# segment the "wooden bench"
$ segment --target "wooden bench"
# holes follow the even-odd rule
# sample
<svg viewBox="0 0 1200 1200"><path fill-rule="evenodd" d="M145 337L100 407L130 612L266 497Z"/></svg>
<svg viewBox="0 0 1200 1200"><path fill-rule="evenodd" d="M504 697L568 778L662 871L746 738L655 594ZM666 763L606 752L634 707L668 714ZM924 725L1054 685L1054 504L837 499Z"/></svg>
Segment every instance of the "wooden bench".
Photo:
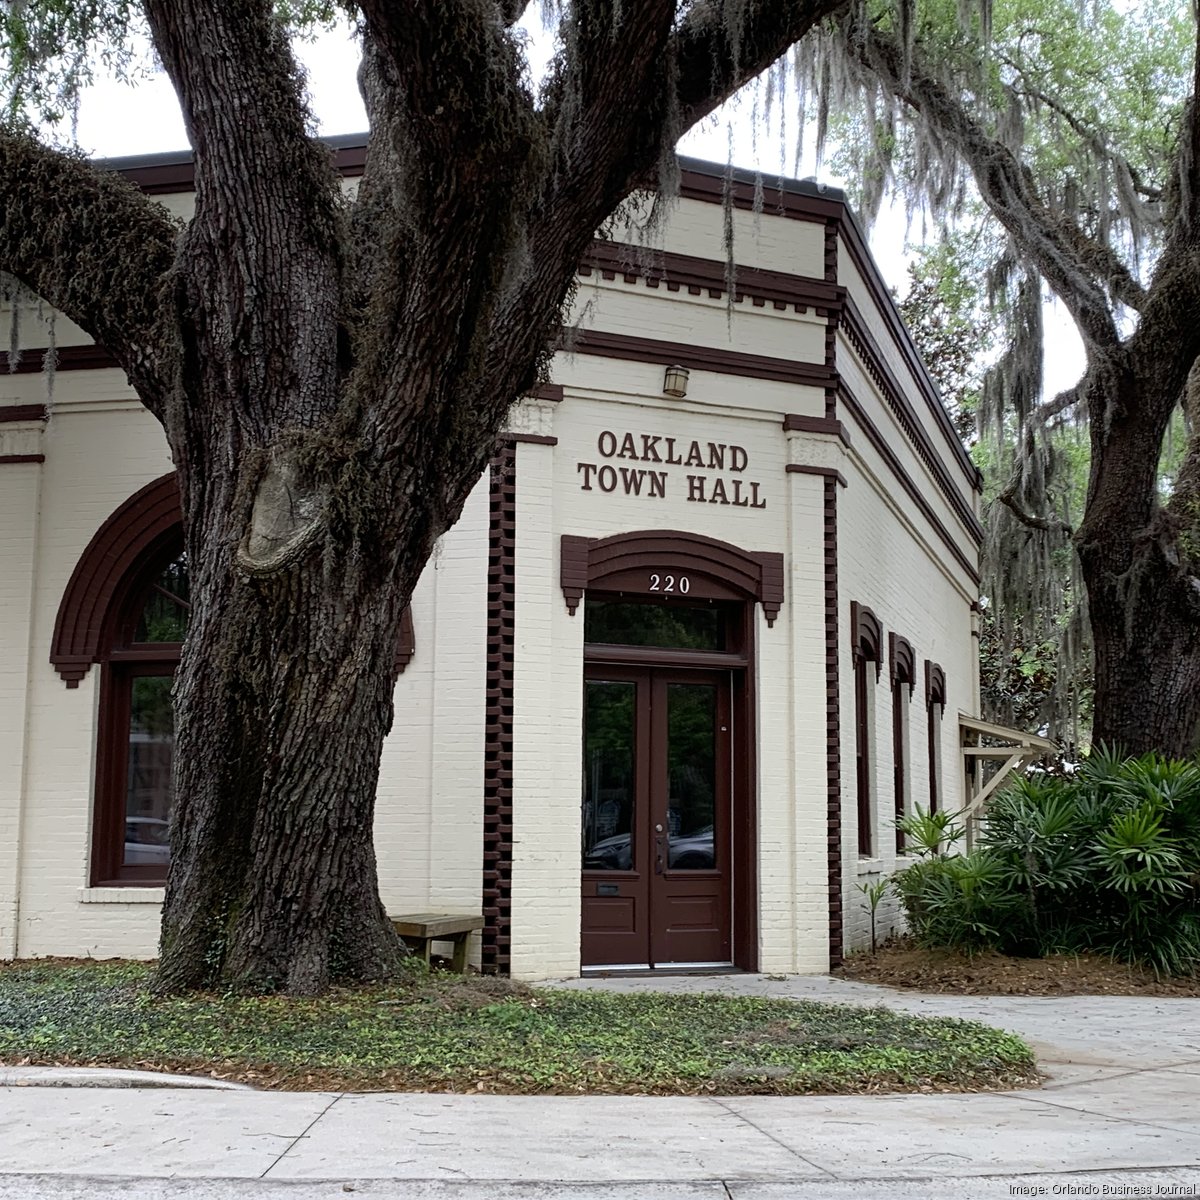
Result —
<svg viewBox="0 0 1200 1200"><path fill-rule="evenodd" d="M471 932L483 928L485 919L481 916L469 916L439 913L420 913L393 917L392 922L397 934L416 952L420 953L427 965L430 961L432 942L445 940L453 942L452 970L458 973L465 973L468 940Z"/></svg>

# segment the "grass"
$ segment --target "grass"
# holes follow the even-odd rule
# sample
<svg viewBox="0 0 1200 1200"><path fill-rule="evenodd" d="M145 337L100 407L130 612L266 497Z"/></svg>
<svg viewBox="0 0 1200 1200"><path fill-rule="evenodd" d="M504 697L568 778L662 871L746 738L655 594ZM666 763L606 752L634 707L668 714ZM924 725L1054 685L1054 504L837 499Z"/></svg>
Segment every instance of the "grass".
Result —
<svg viewBox="0 0 1200 1200"><path fill-rule="evenodd" d="M1032 1053L1019 1038L975 1023L915 1017L886 1010L758 998L530 989L504 981L418 972L387 987L339 991L319 999L204 994L158 999L148 993L149 966L122 962L85 964L44 962L0 966L0 1063L99 1065L182 1071L286 1089L476 1091L516 1093L783 1094L991 1089L1024 1085L1037 1078Z"/></svg>

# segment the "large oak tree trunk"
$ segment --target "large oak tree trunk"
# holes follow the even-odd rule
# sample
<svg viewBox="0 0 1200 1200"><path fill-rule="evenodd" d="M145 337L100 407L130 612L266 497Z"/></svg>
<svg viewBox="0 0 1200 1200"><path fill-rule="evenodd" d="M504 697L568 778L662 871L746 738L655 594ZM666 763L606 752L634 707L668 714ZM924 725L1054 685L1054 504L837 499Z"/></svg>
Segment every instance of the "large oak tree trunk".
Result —
<svg viewBox="0 0 1200 1200"><path fill-rule="evenodd" d="M1123 350L1095 360L1086 382L1089 406L1094 413L1089 494L1085 518L1075 538L1086 587L1095 654L1094 741L1135 755L1151 751L1183 757L1194 752L1200 712L1200 581L1197 577L1200 519L1200 425L1168 503L1161 502L1158 489L1159 458L1167 419L1175 405L1163 402L1160 376ZM1200 389L1190 399L1193 420L1200 415Z"/></svg>
<svg viewBox="0 0 1200 1200"><path fill-rule="evenodd" d="M331 978L379 979L393 970L402 951L379 900L372 835L381 744L391 725L397 619L405 597L384 563L372 563L365 547L329 536L290 568L258 578L237 557L244 524L237 512L217 511L192 521L188 541L190 571L207 603L197 607L174 690L177 731L172 863L163 917L159 986L169 990L204 985L218 976L238 986L306 993L320 991Z"/></svg>
<svg viewBox="0 0 1200 1200"><path fill-rule="evenodd" d="M1181 758L1195 752L1200 702L1200 622L1196 614L1196 592L1191 583L1180 579L1178 569L1144 545L1119 548L1128 551L1117 556L1100 552L1083 556L1095 657L1095 683L1093 740L1134 755L1153 751ZM1128 563L1136 577L1124 576L1113 568Z"/></svg>

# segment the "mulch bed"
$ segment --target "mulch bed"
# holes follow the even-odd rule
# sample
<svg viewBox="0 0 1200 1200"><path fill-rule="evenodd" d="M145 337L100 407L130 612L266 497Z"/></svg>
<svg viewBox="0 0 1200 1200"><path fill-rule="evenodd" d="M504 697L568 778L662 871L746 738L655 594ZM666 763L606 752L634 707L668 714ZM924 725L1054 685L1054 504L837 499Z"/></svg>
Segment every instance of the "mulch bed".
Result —
<svg viewBox="0 0 1200 1200"><path fill-rule="evenodd" d="M876 953L854 953L835 974L856 981L927 992L981 995L1059 996L1068 995L1141 995L1165 997L1200 997L1200 977L1157 976L1148 969L1129 966L1103 957L1058 955L1040 959L1018 958L985 951L970 955L959 951L924 949L902 939L882 945Z"/></svg>

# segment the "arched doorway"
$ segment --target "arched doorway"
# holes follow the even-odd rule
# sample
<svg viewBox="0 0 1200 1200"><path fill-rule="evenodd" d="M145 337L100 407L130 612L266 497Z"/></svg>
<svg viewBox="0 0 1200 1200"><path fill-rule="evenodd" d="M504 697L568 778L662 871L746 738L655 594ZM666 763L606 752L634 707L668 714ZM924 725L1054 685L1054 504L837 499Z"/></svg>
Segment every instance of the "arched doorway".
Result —
<svg viewBox="0 0 1200 1200"><path fill-rule="evenodd" d="M782 601L782 556L750 553L713 539L678 531L645 531L604 539L563 538L563 591L573 612L582 605L585 630L581 877L581 961L584 968L756 967L757 919L755 833L754 608L758 602L772 623Z"/></svg>

